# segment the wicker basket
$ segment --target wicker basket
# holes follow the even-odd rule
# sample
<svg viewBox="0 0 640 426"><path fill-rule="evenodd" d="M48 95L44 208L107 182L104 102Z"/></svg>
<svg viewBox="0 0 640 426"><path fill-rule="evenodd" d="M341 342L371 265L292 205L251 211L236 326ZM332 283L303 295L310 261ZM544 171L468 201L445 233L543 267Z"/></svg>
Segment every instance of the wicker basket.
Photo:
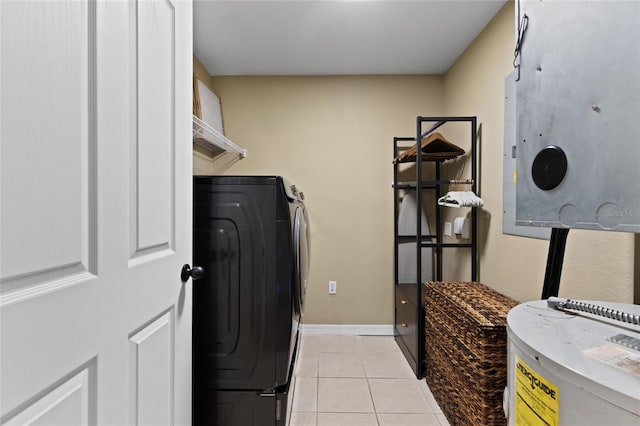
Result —
<svg viewBox="0 0 640 426"><path fill-rule="evenodd" d="M440 407L452 426L487 425L507 425L502 408L502 395L507 379L507 353L506 318L509 310L519 302L503 295L480 283L474 282L427 282L426 286L425 303L426 381Z"/></svg>

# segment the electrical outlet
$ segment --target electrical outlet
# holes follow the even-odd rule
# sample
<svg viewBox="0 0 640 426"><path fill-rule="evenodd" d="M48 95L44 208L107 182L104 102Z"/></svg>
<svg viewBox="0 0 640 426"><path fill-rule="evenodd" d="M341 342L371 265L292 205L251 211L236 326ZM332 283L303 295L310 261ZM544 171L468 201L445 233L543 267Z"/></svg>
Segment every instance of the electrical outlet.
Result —
<svg viewBox="0 0 640 426"><path fill-rule="evenodd" d="M337 281L329 281L328 286L328 293L331 294L336 294Z"/></svg>

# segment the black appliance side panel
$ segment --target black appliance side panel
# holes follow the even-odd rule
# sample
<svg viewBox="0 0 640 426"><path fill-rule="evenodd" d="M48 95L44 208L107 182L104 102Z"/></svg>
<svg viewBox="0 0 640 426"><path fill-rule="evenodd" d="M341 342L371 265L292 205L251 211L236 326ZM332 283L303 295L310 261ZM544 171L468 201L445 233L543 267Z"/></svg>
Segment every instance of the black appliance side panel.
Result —
<svg viewBox="0 0 640 426"><path fill-rule="evenodd" d="M205 274L194 287L193 306L193 372L194 389L265 389L274 387L275 373L274 311L271 307L275 301L275 262L274 257L275 229L274 186L235 186L194 184L194 238L193 264L204 266Z"/></svg>
<svg viewBox="0 0 640 426"><path fill-rule="evenodd" d="M277 231L277 250L275 250L277 264L276 271L276 285L275 310L274 314L276 323L274 336L275 342L275 354L276 358L275 371L276 377L275 388L287 384L289 371L297 330L297 322L292 321L293 309L292 275L293 269L293 259L291 255L291 229L290 222L279 220L276 225Z"/></svg>
<svg viewBox="0 0 640 426"><path fill-rule="evenodd" d="M193 424L199 426L219 425L224 426L265 426L269 425L284 426L286 421L284 413L286 413L286 394L274 394L267 396L262 396L258 393L249 391L195 391L194 396L194 413Z"/></svg>

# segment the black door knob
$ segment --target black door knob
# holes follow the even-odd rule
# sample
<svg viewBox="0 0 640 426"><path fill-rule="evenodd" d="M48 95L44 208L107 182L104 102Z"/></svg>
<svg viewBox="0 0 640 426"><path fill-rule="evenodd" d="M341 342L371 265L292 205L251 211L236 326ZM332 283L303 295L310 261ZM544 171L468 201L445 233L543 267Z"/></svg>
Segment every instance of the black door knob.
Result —
<svg viewBox="0 0 640 426"><path fill-rule="evenodd" d="M185 264L182 268L180 276L181 280L185 282L191 277L195 281L202 277L204 273L204 269L199 266L194 266L192 269L189 264Z"/></svg>

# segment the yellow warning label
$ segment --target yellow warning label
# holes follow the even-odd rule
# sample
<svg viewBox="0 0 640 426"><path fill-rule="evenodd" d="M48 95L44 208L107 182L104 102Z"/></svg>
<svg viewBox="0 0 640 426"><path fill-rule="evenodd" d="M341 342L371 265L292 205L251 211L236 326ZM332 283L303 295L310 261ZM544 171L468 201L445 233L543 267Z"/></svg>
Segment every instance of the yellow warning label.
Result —
<svg viewBox="0 0 640 426"><path fill-rule="evenodd" d="M532 369L516 355L515 376L515 426L536 426L549 425L554 426L558 425L559 420L558 413L558 407L559 393L557 387L545 379Z"/></svg>
<svg viewBox="0 0 640 426"><path fill-rule="evenodd" d="M513 183L516 184L517 182L517 171L515 168L513 171Z"/></svg>

